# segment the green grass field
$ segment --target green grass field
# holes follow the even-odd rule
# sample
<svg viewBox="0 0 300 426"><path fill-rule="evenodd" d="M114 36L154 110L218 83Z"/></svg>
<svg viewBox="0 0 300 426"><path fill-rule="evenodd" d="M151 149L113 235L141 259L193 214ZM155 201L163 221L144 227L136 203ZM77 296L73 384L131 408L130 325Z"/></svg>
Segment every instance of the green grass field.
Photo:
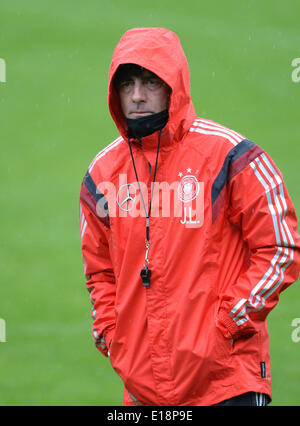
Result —
<svg viewBox="0 0 300 426"><path fill-rule="evenodd" d="M299 4L297 0L278 1L236 0L206 2L187 0L183 2L153 0L147 3L134 0L87 1L69 0L0 0L0 57L6 62L6 83L0 83L0 174L1 196L0 200L1 228L0 251L1 273L0 298L0 317L6 321L6 343L0 343L0 405L122 405L122 383L105 358L94 347L91 332L90 302L83 275L78 220L78 199L80 184L88 164L99 150L118 136L117 131L107 109L107 75L113 49L126 29L141 26L163 26L175 31L180 37L190 65L192 97L198 115L217 121L242 133L267 150L280 168L297 211L300 215L299 173L300 141L299 130L300 84L292 81L292 59L300 57ZM279 304L269 317L273 388L273 405L300 405L300 344L292 341L292 319L300 317L299 286L297 282L283 293Z"/></svg>

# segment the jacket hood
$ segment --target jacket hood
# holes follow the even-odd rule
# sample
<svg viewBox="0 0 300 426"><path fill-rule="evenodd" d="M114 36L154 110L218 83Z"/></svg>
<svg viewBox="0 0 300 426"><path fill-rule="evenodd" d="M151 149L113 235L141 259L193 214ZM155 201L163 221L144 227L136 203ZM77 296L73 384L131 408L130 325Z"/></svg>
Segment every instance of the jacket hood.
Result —
<svg viewBox="0 0 300 426"><path fill-rule="evenodd" d="M114 76L119 66L123 64L132 63L140 66L154 73L170 86L172 92L170 97L169 112L169 119L167 124L163 131L164 135L168 134L171 140L179 140L189 129L196 116L190 95L190 75L187 61L179 39L177 35L171 31L164 28L135 28L126 32L121 39L114 50L109 72L108 104L111 115L119 131L123 138L127 139L127 123L121 108L118 94L115 89L113 83Z"/></svg>

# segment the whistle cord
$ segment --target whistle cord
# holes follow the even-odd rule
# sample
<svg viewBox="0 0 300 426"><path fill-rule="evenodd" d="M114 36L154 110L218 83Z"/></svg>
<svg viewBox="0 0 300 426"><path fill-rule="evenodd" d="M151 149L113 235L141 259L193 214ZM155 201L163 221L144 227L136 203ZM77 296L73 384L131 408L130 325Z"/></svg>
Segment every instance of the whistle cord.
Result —
<svg viewBox="0 0 300 426"><path fill-rule="evenodd" d="M159 133L157 150L156 157L154 173L152 185L151 192L150 202L148 212L147 214L147 211L144 199L141 189L137 171L133 155L131 143L130 138L128 138L128 142L130 150L131 157L135 174L141 197L142 202L146 217L146 242L150 242L150 218L151 212L152 202L154 191L154 186L156 179L159 152L162 129L161 129ZM142 143L141 139L140 142Z"/></svg>

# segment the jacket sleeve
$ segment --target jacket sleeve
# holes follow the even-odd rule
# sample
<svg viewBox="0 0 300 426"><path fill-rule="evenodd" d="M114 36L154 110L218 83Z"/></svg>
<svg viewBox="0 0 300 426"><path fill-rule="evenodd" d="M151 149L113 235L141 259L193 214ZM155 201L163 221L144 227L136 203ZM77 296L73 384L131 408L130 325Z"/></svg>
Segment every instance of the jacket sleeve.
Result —
<svg viewBox="0 0 300 426"><path fill-rule="evenodd" d="M223 333L225 337L235 339L256 333L258 322L264 321L269 313L277 303L281 292L298 279L300 259L300 241L297 229L297 220L294 208L284 183L280 172L270 157L264 151L231 180L229 184L229 196L230 200L229 221L240 229L244 240L248 246L250 255L250 265L246 272L242 274L227 294L222 299L217 318L217 326Z"/></svg>
<svg viewBox="0 0 300 426"><path fill-rule="evenodd" d="M96 190L96 187L90 175L87 173L81 186L80 197L80 223L81 245L84 269L84 273L87 280L86 285L89 292L92 305L92 310L93 326L92 333L96 346L105 356L109 356L109 349L114 331L115 327L115 278L109 250L109 240L110 236L109 221L108 215L99 214L97 203L100 197Z"/></svg>

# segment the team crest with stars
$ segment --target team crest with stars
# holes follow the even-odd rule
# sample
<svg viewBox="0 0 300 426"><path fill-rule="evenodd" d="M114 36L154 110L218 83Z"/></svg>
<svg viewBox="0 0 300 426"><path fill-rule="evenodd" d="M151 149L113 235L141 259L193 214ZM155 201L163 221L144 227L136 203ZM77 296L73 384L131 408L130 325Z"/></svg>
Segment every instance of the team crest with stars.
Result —
<svg viewBox="0 0 300 426"><path fill-rule="evenodd" d="M199 173L199 170L196 170L194 174L192 174L192 169L187 167L185 176L181 171L178 175L181 179L178 186L178 196L181 202L187 203L190 202L196 198L199 193L200 186L198 180L195 175Z"/></svg>

